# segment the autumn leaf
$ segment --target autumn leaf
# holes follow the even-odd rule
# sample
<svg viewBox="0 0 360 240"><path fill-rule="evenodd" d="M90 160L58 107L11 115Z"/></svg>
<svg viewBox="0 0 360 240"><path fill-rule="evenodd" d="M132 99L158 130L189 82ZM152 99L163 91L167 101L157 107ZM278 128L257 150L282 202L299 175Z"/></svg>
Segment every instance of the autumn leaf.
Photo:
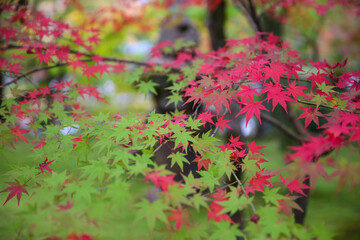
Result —
<svg viewBox="0 0 360 240"><path fill-rule="evenodd" d="M197 162L198 164L198 172L203 166L207 172L208 170L209 164L211 164L211 163L210 159L203 159L202 156L198 155L192 162Z"/></svg>
<svg viewBox="0 0 360 240"><path fill-rule="evenodd" d="M299 182L299 179L295 179L288 182L288 178L283 178L281 174L280 175L280 179L283 183L289 190L293 195L293 191L294 191L301 194L305 196L308 196L301 190L304 189L310 189L311 187ZM306 179L305 177L304 182Z"/></svg>
<svg viewBox="0 0 360 240"><path fill-rule="evenodd" d="M189 214L187 210L185 209L176 209L174 210L170 210L168 211L172 214L168 217L168 221L175 221L176 230L179 230L183 224L184 220L186 222L185 218L189 217Z"/></svg>
<svg viewBox="0 0 360 240"><path fill-rule="evenodd" d="M14 138L16 144L17 141L19 137L22 141L23 141L27 143L28 143L28 142L23 134L30 132L28 131L30 130L20 129L20 125L16 126L15 128L11 128L11 133L16 136Z"/></svg>
<svg viewBox="0 0 360 240"><path fill-rule="evenodd" d="M318 111L318 108L314 109L310 106L307 108L303 107L299 107L305 111L296 119L306 118L305 119L305 124L304 128L305 130L312 120L313 121L317 124L318 127L319 125L319 117L323 117L323 115L322 113Z"/></svg>
<svg viewBox="0 0 360 240"><path fill-rule="evenodd" d="M46 160L42 163L39 164L40 169L42 173L46 170L50 172L51 174L52 172L52 171L49 166L49 164L50 164L55 160L53 160L49 162L48 163L48 158L46 158Z"/></svg>
<svg viewBox="0 0 360 240"><path fill-rule="evenodd" d="M227 127L225 128L233 129L226 123L231 122L231 120L223 119L223 116L219 117L221 118L217 118L217 122L216 122L215 126L218 127L224 132L224 128Z"/></svg>
<svg viewBox="0 0 360 240"><path fill-rule="evenodd" d="M239 102L244 105L246 105L245 106L241 108L240 112L235 116L242 115L240 114L246 113L246 126L254 114L259 121L261 125L260 110L264 110L268 111L268 109L267 109L261 104L263 101L254 102L254 101L252 98L251 100L244 102Z"/></svg>
<svg viewBox="0 0 360 240"><path fill-rule="evenodd" d="M26 185L20 185L19 181L15 179L15 182L5 182L11 186L1 191L0 193L6 192L10 192L6 200L3 205L4 205L11 199L16 195L17 196L18 204L19 205L21 197L22 197L22 193L29 195L26 189L25 190Z"/></svg>

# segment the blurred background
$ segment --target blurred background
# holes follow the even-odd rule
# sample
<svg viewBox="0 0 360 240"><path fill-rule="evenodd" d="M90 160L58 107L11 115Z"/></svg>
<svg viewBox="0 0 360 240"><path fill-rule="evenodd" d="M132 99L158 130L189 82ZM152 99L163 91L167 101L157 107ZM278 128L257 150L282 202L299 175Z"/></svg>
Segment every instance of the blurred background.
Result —
<svg viewBox="0 0 360 240"><path fill-rule="evenodd" d="M211 50L212 46L207 24L209 12L206 1L162 1L140 0L104 0L100 1L92 0L59 0L47 1L33 0L26 3L32 8L43 12L47 16L74 26L92 29L99 29L99 44L91 51L98 55L146 62L151 60L151 50L159 41L161 34L164 29L164 21L174 15L180 13L187 17L196 29L199 41L198 46L201 51L206 52ZM359 14L356 9L343 7L339 5L327 10L325 14L319 15L319 9L315 9L311 5L298 3L284 11L278 10L274 13L277 18L266 14L267 5L263 4L257 9L263 20L265 28L273 32L287 42L306 59L313 61L322 61L326 59L329 64L347 59L347 70L358 71L360 64L360 21ZM360 210L359 197L354 191L350 191L346 188L335 194L337 187L337 179L329 183L320 178L311 194L306 224L318 226L318 230L323 232L324 238L334 236L338 239L360 239ZM129 73L122 71L116 74L105 74L97 79L90 79L90 83L98 86L100 91L106 98L108 105L91 98L82 101L91 113L105 112L119 113L131 111L147 112L154 108L154 98L136 92L133 86L125 81ZM291 140L285 139L274 129L265 124L260 131L256 121L251 121L245 129L245 121L239 121L240 127L244 136L251 139L259 135L263 137L256 141L257 145L266 146L262 151L269 162L265 167L272 170L284 167L285 153ZM254 32L246 18L236 6L233 1L226 1L224 31L226 39L237 39L253 36ZM34 74L32 81L40 85L47 83L76 79L80 82L88 83L87 77L82 76L81 71L74 72L69 68L57 68ZM333 153L326 158L336 158L337 160L359 162L358 149L354 146L337 153ZM27 66L37 66L36 62L27 62ZM11 157L20 157L23 153L17 152ZM315 130L316 125L309 126ZM262 135L259 131L267 132ZM274 112L281 117L281 113ZM28 150L24 146L24 152Z"/></svg>

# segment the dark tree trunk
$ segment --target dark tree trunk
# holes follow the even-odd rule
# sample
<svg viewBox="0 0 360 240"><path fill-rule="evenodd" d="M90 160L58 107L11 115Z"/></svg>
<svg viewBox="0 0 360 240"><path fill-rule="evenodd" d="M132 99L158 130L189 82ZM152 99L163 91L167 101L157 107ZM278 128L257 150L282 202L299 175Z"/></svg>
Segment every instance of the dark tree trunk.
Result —
<svg viewBox="0 0 360 240"><path fill-rule="evenodd" d="M224 27L226 19L225 9L226 7L225 1L222 1L217 7L216 9L212 10L208 7L208 16L207 21L208 29L210 34L211 42L212 49L215 50L225 46L225 36Z"/></svg>
<svg viewBox="0 0 360 240"><path fill-rule="evenodd" d="M301 207L303 211L301 211L294 209L293 211L295 219L295 223L301 224L303 225L305 220L307 209L309 197L310 189L304 189L303 191L307 196L307 197L300 195L301 196L294 201ZM307 175L307 179L303 183L309 186L310 186L310 179Z"/></svg>

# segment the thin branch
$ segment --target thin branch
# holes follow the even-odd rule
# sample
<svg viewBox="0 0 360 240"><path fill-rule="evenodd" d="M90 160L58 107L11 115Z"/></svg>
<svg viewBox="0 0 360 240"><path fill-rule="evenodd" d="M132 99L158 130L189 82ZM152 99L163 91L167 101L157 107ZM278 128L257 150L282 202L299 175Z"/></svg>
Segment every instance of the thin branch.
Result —
<svg viewBox="0 0 360 240"><path fill-rule="evenodd" d="M60 64L44 67L40 68L36 68L29 71L23 74L22 74L16 78L11 81L8 82L2 85L0 85L0 88L3 88L11 84L15 83L22 78L25 78L30 75L36 72L37 72L54 68L59 67L66 66L69 64L67 63L58 63Z"/></svg>
<svg viewBox="0 0 360 240"><path fill-rule="evenodd" d="M260 25L259 19L256 15L254 7L251 0L249 2L249 6L247 6L245 2L242 0L234 0L234 2L236 6L245 16L251 27L255 33L257 32L261 32L262 30L261 23Z"/></svg>
<svg viewBox="0 0 360 240"><path fill-rule="evenodd" d="M233 170L231 170L234 177L240 186L245 196L245 197L249 199L249 196L248 196L244 187L242 183ZM254 205L251 201L250 205L254 214L255 212L256 214L256 210Z"/></svg>
<svg viewBox="0 0 360 240"><path fill-rule="evenodd" d="M341 111L352 113L357 113L360 111L353 111L346 109L342 109L338 108L323 104L319 104L319 105L315 103L305 101L298 99L298 102L301 103L308 105L319 107L327 108L332 110L337 109Z"/></svg>
<svg viewBox="0 0 360 240"><path fill-rule="evenodd" d="M261 114L261 118L270 123L281 130L286 134L291 137L299 141L300 142L308 140L304 136L296 134L296 133L287 127L282 123L276 119L272 117L269 115L265 114Z"/></svg>
<svg viewBox="0 0 360 240"><path fill-rule="evenodd" d="M308 138L309 133L303 128L302 124L298 120L294 110L293 109L292 104L289 102L287 102L287 107L288 113L287 115L295 130L298 134L299 133L306 141Z"/></svg>

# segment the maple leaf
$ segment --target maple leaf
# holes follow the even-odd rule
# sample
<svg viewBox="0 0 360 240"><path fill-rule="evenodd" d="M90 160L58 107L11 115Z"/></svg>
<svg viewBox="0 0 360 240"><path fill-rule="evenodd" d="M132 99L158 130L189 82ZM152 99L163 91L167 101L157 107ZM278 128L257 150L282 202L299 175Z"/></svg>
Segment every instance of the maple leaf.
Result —
<svg viewBox="0 0 360 240"><path fill-rule="evenodd" d="M88 81L90 76L96 78L98 77L94 74L98 72L98 67L96 66L87 66L83 67L83 75L87 77Z"/></svg>
<svg viewBox="0 0 360 240"><path fill-rule="evenodd" d="M221 118L217 118L217 122L216 122L215 126L218 127L224 132L224 128L227 127L225 128L233 129L228 125L226 124L229 122L231 122L231 120L223 119L223 116L219 117Z"/></svg>
<svg viewBox="0 0 360 240"><path fill-rule="evenodd" d="M244 102L238 102L240 103L244 105L245 105L235 117L244 113L246 113L246 128L249 121L252 117L254 115L257 117L261 125L260 112L260 110L263 110L270 111L267 109L261 104L263 101L254 102L254 101L251 97L251 100Z"/></svg>
<svg viewBox="0 0 360 240"><path fill-rule="evenodd" d="M286 113L287 113L287 106L286 101L293 101L292 99L288 97L288 95L287 91L283 91L281 86L277 85L273 85L271 82L262 92L263 93L267 92L268 96L267 96L266 100L272 100L272 104L273 106L272 111L274 111L275 107L279 104L283 107Z"/></svg>
<svg viewBox="0 0 360 240"><path fill-rule="evenodd" d="M86 234L77 235L76 233L72 233L67 236L67 240L91 240L94 238L90 235Z"/></svg>
<svg viewBox="0 0 360 240"><path fill-rule="evenodd" d="M189 217L189 214L187 210L185 208L184 210L180 209L176 209L174 210L170 210L168 211L172 214L168 217L168 221L175 221L175 225L177 230L179 230L183 224L184 221L188 224L185 219L187 217Z"/></svg>
<svg viewBox="0 0 360 240"><path fill-rule="evenodd" d="M253 177L249 182L249 186L246 187L246 191L247 193L250 192L254 194L255 189L256 190L262 192L263 192L264 188L264 186L270 186L271 188L272 184L266 180L274 176L272 175L264 175L266 174L262 171L260 172L256 172L256 177Z"/></svg>
<svg viewBox="0 0 360 240"><path fill-rule="evenodd" d="M74 73L78 67L79 68L81 69L86 66L86 63L82 61L78 60L70 62L67 64L70 66L72 66L73 70Z"/></svg>
<svg viewBox="0 0 360 240"><path fill-rule="evenodd" d="M230 94L226 91L219 92L210 90L209 93L209 95L206 95L205 100L206 109L213 105L215 108L217 113L219 114L222 107L223 106L229 110L230 113L231 111L229 104L229 99Z"/></svg>
<svg viewBox="0 0 360 240"><path fill-rule="evenodd" d="M280 83L280 77L284 74L286 74L285 68L283 63L277 62L270 62L269 65L262 69L262 70L265 74L265 79L272 77L273 79L276 83Z"/></svg>
<svg viewBox="0 0 360 240"><path fill-rule="evenodd" d="M16 62L12 64L9 64L7 67L9 71L10 76L12 72L13 73L17 76L19 75L19 70L23 69L24 67L20 65L20 62Z"/></svg>
<svg viewBox="0 0 360 240"><path fill-rule="evenodd" d="M316 74L312 73L310 74L312 75L307 78L308 79L312 80L311 85L311 89L313 89L317 84L321 84L320 85L324 82L329 85L332 85L331 82L325 77L329 74L324 73L320 73L320 71L319 70Z"/></svg>
<svg viewBox="0 0 360 240"><path fill-rule="evenodd" d="M299 96L307 97L307 95L302 91L307 88L303 87L305 86L298 85L297 86L296 81L291 82L293 83L289 83L289 88L287 88L287 90L290 94L291 95L293 96L297 103L298 97Z"/></svg>
<svg viewBox="0 0 360 240"><path fill-rule="evenodd" d="M58 207L60 208L56 210L56 212L60 212L68 210L72 208L74 204L72 203L68 200L67 199L67 203L64 205L59 204Z"/></svg>
<svg viewBox="0 0 360 240"><path fill-rule="evenodd" d="M204 123L204 124L208 122L209 123L214 124L213 119L212 121L212 117L216 116L212 114L208 111L204 112L203 112L198 115L198 119L200 119L200 122Z"/></svg>
<svg viewBox="0 0 360 240"><path fill-rule="evenodd" d="M3 205L4 205L11 199L16 195L17 196L18 204L19 205L21 197L22 197L22 193L24 193L28 195L29 197L29 195L26 189L25 190L26 185L20 185L19 181L15 179L15 182L5 182L11 186L1 191L0 193L6 192L10 192L6 200Z"/></svg>
<svg viewBox="0 0 360 240"><path fill-rule="evenodd" d="M208 170L209 164L211 164L211 163L210 159L203 159L202 156L198 155L192 162L197 162L198 164L198 172L203 166L207 172Z"/></svg>
<svg viewBox="0 0 360 240"><path fill-rule="evenodd" d="M254 156L257 152L258 153L262 155L265 155L263 154L258 150L262 150L261 149L266 147L262 146L256 146L255 143L256 145L255 141L254 141L250 143L247 140L247 145L249 149L249 150Z"/></svg>
<svg viewBox="0 0 360 240"><path fill-rule="evenodd" d="M157 170L159 171L155 171L147 173L144 179L145 180L149 180L153 182L153 183L156 187L160 187L162 191L166 192L168 191L168 187L169 185L173 185L176 183L174 179L175 175L169 175L163 176L159 175L161 172L161 170Z"/></svg>
<svg viewBox="0 0 360 240"><path fill-rule="evenodd" d="M38 55L33 58L38 58L39 60L39 65L43 62L45 62L47 66L49 65L49 61L52 61L51 52L46 49L45 50L41 49L36 49L34 53Z"/></svg>
<svg viewBox="0 0 360 240"><path fill-rule="evenodd" d="M53 160L49 162L48 163L48 158L46 158L44 162L39 164L40 169L42 173L46 170L48 170L51 174L52 172L52 171L49 166L49 164L50 164L55 160Z"/></svg>
<svg viewBox="0 0 360 240"><path fill-rule="evenodd" d="M233 96L241 96L241 102L243 102L247 100L248 99L252 99L254 95L259 95L259 94L256 88L254 88L249 85L240 85L239 87L243 89L239 91Z"/></svg>
<svg viewBox="0 0 360 240"><path fill-rule="evenodd" d="M22 141L23 141L27 143L28 143L28 142L23 134L29 132L29 130L21 129L20 130L20 125L16 126L18 127L12 128L11 129L11 133L16 136L14 137L15 143L16 143L19 137Z"/></svg>
<svg viewBox="0 0 360 240"><path fill-rule="evenodd" d="M309 189L312 187L305 185L307 184L300 184L299 179L295 179L289 182L287 182L288 178L286 178L284 179L280 173L280 179L283 183L289 190L293 195L293 191L294 191L301 194L306 197L308 196L301 190L304 189ZM304 179L304 180L305 181L307 178Z"/></svg>
<svg viewBox="0 0 360 240"><path fill-rule="evenodd" d="M323 114L317 110L319 109L317 108L313 109L310 105L308 108L301 107L299 107L305 111L296 119L306 118L305 119L305 124L304 129L306 129L308 125L309 125L311 121L314 121L319 127L319 117L323 117Z"/></svg>
<svg viewBox="0 0 360 240"><path fill-rule="evenodd" d="M35 144L36 142L36 146L33 147L33 149L39 149L43 147L47 144L45 141L45 139L40 138L40 141L34 142ZM31 151L33 151L32 149Z"/></svg>

